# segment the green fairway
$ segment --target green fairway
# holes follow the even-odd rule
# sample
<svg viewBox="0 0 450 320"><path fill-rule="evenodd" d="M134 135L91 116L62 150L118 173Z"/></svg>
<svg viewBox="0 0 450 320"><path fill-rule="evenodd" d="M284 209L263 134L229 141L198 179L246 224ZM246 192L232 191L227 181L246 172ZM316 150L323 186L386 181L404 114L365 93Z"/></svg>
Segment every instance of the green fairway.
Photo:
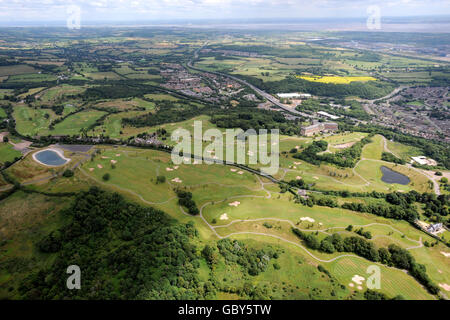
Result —
<svg viewBox="0 0 450 320"><path fill-rule="evenodd" d="M85 111L79 112L66 118L62 122L58 123L54 126L54 130L46 130L45 133L55 135L72 135L79 134L82 129L86 129L95 123L95 121L106 113L102 111L94 110L87 110Z"/></svg>

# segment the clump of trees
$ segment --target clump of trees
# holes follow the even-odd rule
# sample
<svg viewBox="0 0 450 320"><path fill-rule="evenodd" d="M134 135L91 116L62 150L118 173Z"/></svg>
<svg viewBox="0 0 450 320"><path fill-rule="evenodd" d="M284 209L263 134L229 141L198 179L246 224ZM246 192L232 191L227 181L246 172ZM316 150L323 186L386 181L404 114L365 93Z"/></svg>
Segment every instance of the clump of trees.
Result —
<svg viewBox="0 0 450 320"><path fill-rule="evenodd" d="M266 270L271 259L278 259L278 252L270 246L267 246L262 249L257 249L249 248L242 242L237 240L223 239L217 242L217 247L220 253L228 263L236 263L241 266L247 271L249 275L255 276Z"/></svg>
<svg viewBox="0 0 450 320"><path fill-rule="evenodd" d="M371 142L370 135L368 137L364 138L356 143L350 147L341 151L335 153L331 153L317 154L327 150L328 144L325 140L315 141L301 152L293 155L294 158L301 159L310 163L317 165L319 165L323 162L334 164L338 166L343 167L353 168L360 159L362 151L363 146Z"/></svg>
<svg viewBox="0 0 450 320"><path fill-rule="evenodd" d="M387 161L388 162L392 162L398 164L405 164L406 162L406 161L395 156L391 153L387 152L382 152L382 155L381 160Z"/></svg>
<svg viewBox="0 0 450 320"><path fill-rule="evenodd" d="M175 191L179 200L178 201L179 205L184 207L188 209L188 213L192 215L197 215L199 214L199 210L195 202L192 198L192 193L184 190L178 189L175 190Z"/></svg>

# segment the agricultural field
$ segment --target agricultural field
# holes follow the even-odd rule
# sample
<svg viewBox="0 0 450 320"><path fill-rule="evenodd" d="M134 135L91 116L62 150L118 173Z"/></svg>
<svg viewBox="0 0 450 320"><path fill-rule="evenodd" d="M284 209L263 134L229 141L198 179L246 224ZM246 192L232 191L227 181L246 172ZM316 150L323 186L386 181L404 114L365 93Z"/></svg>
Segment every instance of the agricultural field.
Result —
<svg viewBox="0 0 450 320"><path fill-rule="evenodd" d="M346 77L340 76L298 76L298 78L314 82L328 83L337 84L348 84L352 82L359 81L359 82L376 81L377 79L373 77L355 76L350 76Z"/></svg>

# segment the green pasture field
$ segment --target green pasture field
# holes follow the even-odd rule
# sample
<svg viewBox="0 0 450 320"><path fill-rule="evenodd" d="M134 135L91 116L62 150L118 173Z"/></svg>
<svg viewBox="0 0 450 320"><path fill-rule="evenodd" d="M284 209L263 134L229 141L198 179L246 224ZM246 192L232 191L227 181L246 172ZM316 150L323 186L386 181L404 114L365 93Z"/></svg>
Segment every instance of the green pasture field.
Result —
<svg viewBox="0 0 450 320"><path fill-rule="evenodd" d="M36 69L30 66L21 64L23 65L2 66L0 66L0 76L8 76L19 75L24 74L37 73Z"/></svg>
<svg viewBox="0 0 450 320"><path fill-rule="evenodd" d="M7 143L0 142L0 166L2 166L6 161L13 162L16 157L20 157L22 155L20 151L15 150L11 144Z"/></svg>
<svg viewBox="0 0 450 320"><path fill-rule="evenodd" d="M0 108L0 120L2 118L6 118L7 116L7 115L4 109L2 108Z"/></svg>
<svg viewBox="0 0 450 320"><path fill-rule="evenodd" d="M39 87L35 88L32 88L30 89L25 93L18 95L19 100L20 99L24 99L28 96L32 96L41 91L46 88L44 87Z"/></svg>
<svg viewBox="0 0 450 320"><path fill-rule="evenodd" d="M56 76L49 74L27 73L29 74L22 74L10 76L7 81L8 83L15 82L35 82L52 81L56 80Z"/></svg>
<svg viewBox="0 0 450 320"><path fill-rule="evenodd" d="M111 80L118 80L123 79L123 77L114 72L88 72L83 74L85 77L90 78L94 80L104 80L102 79Z"/></svg>
<svg viewBox="0 0 450 320"><path fill-rule="evenodd" d="M156 101L179 101L179 99L171 95L167 94L147 94L143 96L146 98L151 99L152 99Z"/></svg>

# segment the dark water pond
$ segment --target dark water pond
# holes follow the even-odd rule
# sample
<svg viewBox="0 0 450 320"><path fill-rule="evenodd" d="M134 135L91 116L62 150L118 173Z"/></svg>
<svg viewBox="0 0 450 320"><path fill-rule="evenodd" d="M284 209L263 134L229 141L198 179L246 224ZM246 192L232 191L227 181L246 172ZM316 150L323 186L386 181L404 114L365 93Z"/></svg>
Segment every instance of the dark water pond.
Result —
<svg viewBox="0 0 450 320"><path fill-rule="evenodd" d="M386 183L392 184L397 183L397 184L406 185L410 183L410 179L408 177L389 168L384 166L381 166L381 170L383 174L381 180Z"/></svg>
<svg viewBox="0 0 450 320"><path fill-rule="evenodd" d="M43 150L45 151L38 152L35 156L37 160L47 165L53 166L57 166L65 164L68 160L64 159L56 152L52 150Z"/></svg>

